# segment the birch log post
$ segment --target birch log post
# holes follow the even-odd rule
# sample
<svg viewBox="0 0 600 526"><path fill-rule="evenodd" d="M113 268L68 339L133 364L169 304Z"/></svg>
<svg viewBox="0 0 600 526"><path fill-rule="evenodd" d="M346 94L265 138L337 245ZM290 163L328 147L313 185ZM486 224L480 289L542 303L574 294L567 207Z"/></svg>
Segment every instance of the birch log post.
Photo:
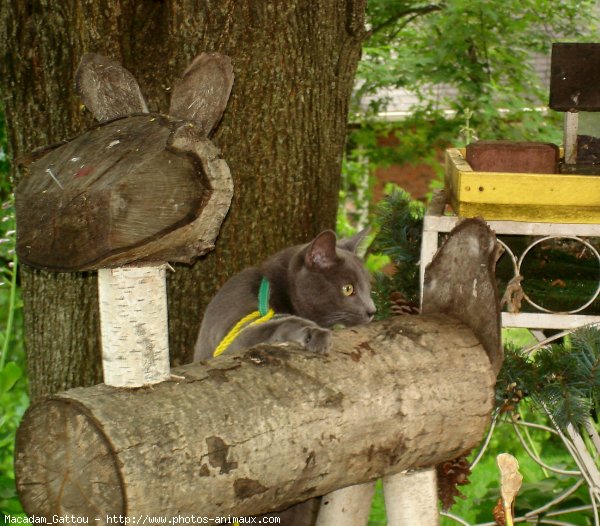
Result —
<svg viewBox="0 0 600 526"><path fill-rule="evenodd" d="M436 481L436 470L431 468L416 470L389 476L383 478L384 498L388 522L389 526L401 525L424 526L435 525L439 524L438 497Z"/></svg>
<svg viewBox="0 0 600 526"><path fill-rule="evenodd" d="M233 84L233 74L229 58L215 53L198 55L174 88L171 103L172 116L148 113L147 105L133 76L119 64L103 56L91 53L83 57L77 71L76 82L81 98L100 124L66 143L33 155L25 169L26 174L16 190L17 234L17 251L22 262L31 266L57 271L76 271L98 269L98 277L104 380L106 384L121 387L134 387L161 382L169 377L169 361L165 267L168 261L188 262L212 249L221 224L229 208L233 191L232 179L227 165L208 136L223 114Z"/></svg>
<svg viewBox="0 0 600 526"><path fill-rule="evenodd" d="M102 358L104 383L117 387L136 387L160 382L169 378L170 374L166 281L165 277L166 265L139 267L123 267L115 269L100 269L98 273L99 301L102 337Z"/></svg>
<svg viewBox="0 0 600 526"><path fill-rule="evenodd" d="M316 526L321 526L325 524L343 524L346 526L362 526L368 523L371 507L372 500L375 492L375 482L369 482L364 484L350 486L333 492L323 497L321 503L317 519Z"/></svg>

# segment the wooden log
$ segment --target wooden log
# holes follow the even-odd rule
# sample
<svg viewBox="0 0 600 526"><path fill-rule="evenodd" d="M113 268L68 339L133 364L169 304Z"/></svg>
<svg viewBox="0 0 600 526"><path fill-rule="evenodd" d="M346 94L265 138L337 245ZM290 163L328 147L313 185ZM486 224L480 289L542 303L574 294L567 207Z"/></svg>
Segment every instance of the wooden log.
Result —
<svg viewBox="0 0 600 526"><path fill-rule="evenodd" d="M501 320L500 303L495 278L495 264L500 250L494 234L483 220L475 218L462 220L451 232L448 238L426 269L422 294L422 314L443 313L460 320L472 329L487 352L493 371L497 375L503 363L503 348L501 340Z"/></svg>
<svg viewBox="0 0 600 526"><path fill-rule="evenodd" d="M74 389L30 407L18 432L15 465L18 490L27 514L47 517L57 513L80 515L105 524L108 515L201 515L205 516L254 515L276 509L353 484L363 483L413 467L431 466L456 457L476 446L488 425L494 399L495 374L483 347L468 327L443 315L402 317L335 332L333 352L325 356L308 353L299 348L264 345L173 371L184 379L127 391L103 385Z"/></svg>

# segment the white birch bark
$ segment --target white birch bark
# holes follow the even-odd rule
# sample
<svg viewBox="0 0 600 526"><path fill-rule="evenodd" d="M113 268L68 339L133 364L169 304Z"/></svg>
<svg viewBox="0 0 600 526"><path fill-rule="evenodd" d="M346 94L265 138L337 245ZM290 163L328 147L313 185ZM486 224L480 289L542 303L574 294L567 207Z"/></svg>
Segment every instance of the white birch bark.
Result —
<svg viewBox="0 0 600 526"><path fill-rule="evenodd" d="M439 519L436 476L435 467L422 470L405 472L384 477L383 481L386 512L388 520L388 526L438 526Z"/></svg>
<svg viewBox="0 0 600 526"><path fill-rule="evenodd" d="M139 267L123 267L112 269L99 269L98 274L104 384L120 387L136 387L164 381L170 374L169 359L165 265Z"/></svg>
<svg viewBox="0 0 600 526"><path fill-rule="evenodd" d="M317 519L316 526L336 526L342 524L346 526L367 526L371 507L371 504L375 489L375 481L363 484L350 486L331 493L323 497L321 503Z"/></svg>
<svg viewBox="0 0 600 526"><path fill-rule="evenodd" d="M564 161L568 164L574 164L577 160L577 142L579 114L576 112L564 112Z"/></svg>

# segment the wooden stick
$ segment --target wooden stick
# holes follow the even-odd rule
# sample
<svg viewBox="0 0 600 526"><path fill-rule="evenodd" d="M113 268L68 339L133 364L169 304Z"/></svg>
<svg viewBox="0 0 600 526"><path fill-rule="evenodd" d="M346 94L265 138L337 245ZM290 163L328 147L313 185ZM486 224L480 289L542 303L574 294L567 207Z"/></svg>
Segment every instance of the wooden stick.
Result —
<svg viewBox="0 0 600 526"><path fill-rule="evenodd" d="M567 164L575 164L577 161L577 139L579 118L579 114L576 112L565 112L564 117L564 162Z"/></svg>
<svg viewBox="0 0 600 526"><path fill-rule="evenodd" d="M140 267L123 267L112 269L99 269L98 275L104 381L108 385L119 387L136 387L157 383L169 378L169 357L165 265Z"/></svg>

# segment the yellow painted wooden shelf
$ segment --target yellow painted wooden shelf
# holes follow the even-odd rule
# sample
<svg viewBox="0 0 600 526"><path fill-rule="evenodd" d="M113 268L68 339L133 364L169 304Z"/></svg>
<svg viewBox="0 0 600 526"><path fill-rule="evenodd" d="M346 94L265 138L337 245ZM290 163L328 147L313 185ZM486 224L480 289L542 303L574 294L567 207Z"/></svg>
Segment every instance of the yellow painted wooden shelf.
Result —
<svg viewBox="0 0 600 526"><path fill-rule="evenodd" d="M445 183L447 197L457 215L463 217L483 217L489 220L502 220L536 222L573 223L600 223L600 176L581 175L481 172L474 171L466 161L464 149L452 148L446 150Z"/></svg>

